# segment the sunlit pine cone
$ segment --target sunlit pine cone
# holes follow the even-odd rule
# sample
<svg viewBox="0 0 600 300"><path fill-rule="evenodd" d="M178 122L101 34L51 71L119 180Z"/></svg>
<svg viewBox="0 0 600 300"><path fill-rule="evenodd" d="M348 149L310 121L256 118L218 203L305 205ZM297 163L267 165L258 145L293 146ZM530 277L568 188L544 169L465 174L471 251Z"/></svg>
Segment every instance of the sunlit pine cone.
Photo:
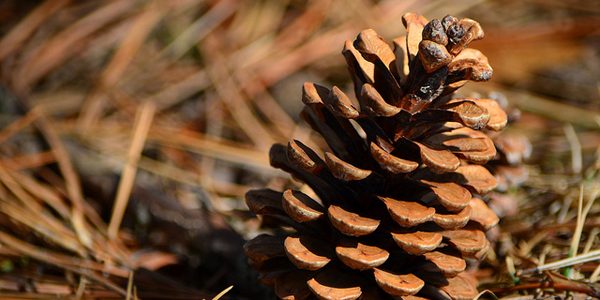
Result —
<svg viewBox="0 0 600 300"><path fill-rule="evenodd" d="M394 40L392 47L371 29L361 32L354 42L346 41L343 52L353 78L357 104L336 86L330 89L311 83L304 84L302 101L306 104L301 116L327 141L329 148L322 156L297 140L290 141L287 146L276 144L270 150L271 165L288 172L311 187L319 199L314 199L297 190L275 191L266 189L250 191L245 197L248 207L270 224L279 224L281 230L274 235L260 235L247 243L245 250L252 266L258 270L264 283L273 286L277 296L283 299L471 299L477 294L476 283L465 272L465 258L481 258L489 248L484 232L498 223L498 218L479 197L496 186L496 178L482 165L497 155L493 142L482 130L500 130L507 124L506 114L493 99L452 98L453 92L469 80L486 81L493 74L486 57L478 51L465 47L472 41L483 37L483 31L476 21L448 16L428 23L424 17L409 12L403 18L408 36Z"/></svg>

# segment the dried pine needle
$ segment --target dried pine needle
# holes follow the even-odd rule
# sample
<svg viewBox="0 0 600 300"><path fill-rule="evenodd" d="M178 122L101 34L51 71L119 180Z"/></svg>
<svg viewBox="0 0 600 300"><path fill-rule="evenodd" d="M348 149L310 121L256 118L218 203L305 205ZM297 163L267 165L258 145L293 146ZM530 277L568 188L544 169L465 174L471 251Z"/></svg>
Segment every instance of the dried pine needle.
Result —
<svg viewBox="0 0 600 300"><path fill-rule="evenodd" d="M218 300L226 294L232 289L233 289L234 286L232 285L222 291L213 298L213 300Z"/></svg>
<svg viewBox="0 0 600 300"><path fill-rule="evenodd" d="M154 104L150 102L146 102L140 107L134 123L134 128L132 141L128 153L128 158L122 172L121 179L117 192L108 229L108 235L112 240L117 238L118 232L128 201L134 182L136 173L137 165L141 155L146 138L150 129L156 108Z"/></svg>

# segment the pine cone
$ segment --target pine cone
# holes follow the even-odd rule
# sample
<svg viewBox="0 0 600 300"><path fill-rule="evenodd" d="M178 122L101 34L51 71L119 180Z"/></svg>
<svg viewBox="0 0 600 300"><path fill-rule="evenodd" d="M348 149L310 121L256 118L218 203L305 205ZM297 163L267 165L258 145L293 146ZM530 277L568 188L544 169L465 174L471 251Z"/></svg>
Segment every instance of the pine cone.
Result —
<svg viewBox="0 0 600 300"><path fill-rule="evenodd" d="M496 178L482 165L494 157L497 149L483 129L499 131L506 125L507 115L493 99L452 98L453 92L468 81L487 81L493 72L483 53L466 47L472 41L483 37L483 31L476 21L448 16L428 22L421 16L409 12L403 18L408 36L394 40L392 47L372 30L362 31L354 42L346 41L343 51L354 83L358 106L338 86L330 89L311 83L304 84L302 101L306 104L301 116L327 141L330 151L321 156L298 140L290 141L287 146L275 144L270 151L271 164L288 172L311 187L317 197L312 198L300 191L289 189L282 193L266 189L247 192L246 201L251 211L263 217L263 223L279 224L281 230L278 235L260 235L246 244L245 251L251 263L260 273L263 282L274 286L275 294L282 299L383 299L397 297L404 299L472 299L477 293L476 284L465 272L467 258L481 258L489 247L484 232L498 223L498 218L479 197L496 186Z"/></svg>

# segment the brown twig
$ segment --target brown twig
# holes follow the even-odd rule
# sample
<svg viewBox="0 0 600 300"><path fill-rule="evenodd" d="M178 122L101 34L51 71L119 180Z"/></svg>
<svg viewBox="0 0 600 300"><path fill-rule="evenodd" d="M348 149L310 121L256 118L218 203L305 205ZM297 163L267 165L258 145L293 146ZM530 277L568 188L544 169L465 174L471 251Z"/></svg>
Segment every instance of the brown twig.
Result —
<svg viewBox="0 0 600 300"><path fill-rule="evenodd" d="M536 282L531 282L515 285L510 287L496 288L491 289L492 292L496 294L506 294L519 291L541 289L553 289L557 291L566 291L582 293L595 297L600 297L600 291L590 285L580 282L578 282L561 278L557 275L547 272L549 275L549 279Z"/></svg>

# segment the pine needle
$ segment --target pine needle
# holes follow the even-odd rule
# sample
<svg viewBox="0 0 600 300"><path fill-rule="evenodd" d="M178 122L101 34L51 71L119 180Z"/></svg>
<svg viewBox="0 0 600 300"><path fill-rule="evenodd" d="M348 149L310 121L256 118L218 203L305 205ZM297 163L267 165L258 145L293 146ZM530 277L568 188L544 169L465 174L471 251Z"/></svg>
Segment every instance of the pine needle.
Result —
<svg viewBox="0 0 600 300"><path fill-rule="evenodd" d="M127 162L123 169L120 182L118 188L108 229L108 236L112 239L116 239L129 198L135 178L137 170L137 165L141 155L145 141L153 119L156 108L152 102L145 102L138 111L134 125L134 132L132 141L129 149Z"/></svg>
<svg viewBox="0 0 600 300"><path fill-rule="evenodd" d="M539 266L529 269L525 270L520 274L528 274L550 270L554 270L562 268L569 267L579 264L582 264L588 262L596 261L600 261L600 249L598 250L591 251L587 253L578 255L561 260Z"/></svg>
<svg viewBox="0 0 600 300"><path fill-rule="evenodd" d="M133 283L134 272L132 270L129 275L127 287L127 293L126 300L131 300L132 297Z"/></svg>
<svg viewBox="0 0 600 300"><path fill-rule="evenodd" d="M218 300L222 297L232 289L233 289L234 286L232 285L222 291L213 298L212 300Z"/></svg>
<svg viewBox="0 0 600 300"><path fill-rule="evenodd" d="M571 167L574 174L580 174L582 170L583 166L582 151L581 143L580 143L575 130L571 124L567 123L563 129L565 133L566 138L570 146L571 150Z"/></svg>

